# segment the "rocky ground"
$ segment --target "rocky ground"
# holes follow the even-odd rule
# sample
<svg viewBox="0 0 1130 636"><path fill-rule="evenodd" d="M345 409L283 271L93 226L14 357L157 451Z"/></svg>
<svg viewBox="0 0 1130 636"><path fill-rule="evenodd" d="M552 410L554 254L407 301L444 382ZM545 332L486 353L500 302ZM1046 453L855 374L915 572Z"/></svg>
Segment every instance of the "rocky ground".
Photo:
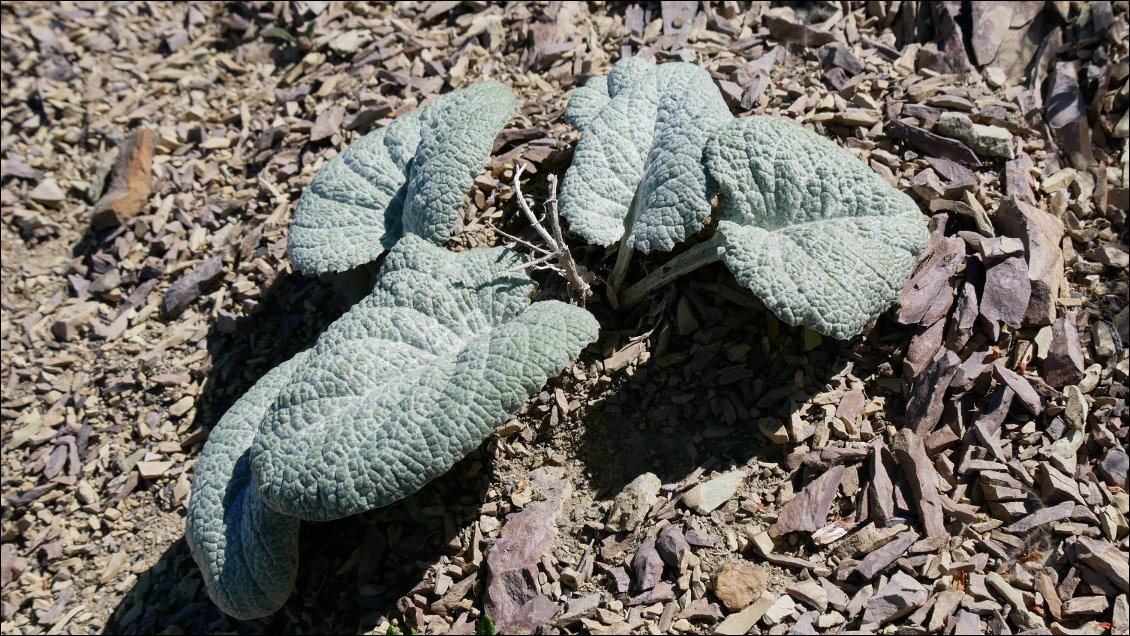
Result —
<svg viewBox="0 0 1130 636"><path fill-rule="evenodd" d="M375 632L472 633L485 613L504 631L624 633L807 633L823 632L1128 633L1127 215L1128 33L1126 3L813 2L787 7L731 2L365 5L306 1L179 4L5 3L2 9L2 311L2 631L6 633ZM934 237L900 303L859 338L842 343L782 324L718 265L681 279L634 316L616 312L602 299L589 305L604 327L600 341L451 472L397 505L333 523L304 524L298 587L284 610L259 621L237 623L212 606L182 537L195 462L215 420L256 378L310 342L350 304L343 285L293 274L286 253L286 228L296 200L322 163L361 134L443 92L489 77L514 86L521 103L471 196L453 249L506 242L494 229L526 233L510 184L518 161L528 165L526 193L543 198L546 174L563 172L577 136L560 118L572 90L626 54L695 62L710 70L735 113L780 114L834 138L919 202ZM596 273L607 271L615 255L580 246L577 260ZM546 274L543 295L565 296L563 281ZM635 276L664 262L661 254L637 263Z"/></svg>

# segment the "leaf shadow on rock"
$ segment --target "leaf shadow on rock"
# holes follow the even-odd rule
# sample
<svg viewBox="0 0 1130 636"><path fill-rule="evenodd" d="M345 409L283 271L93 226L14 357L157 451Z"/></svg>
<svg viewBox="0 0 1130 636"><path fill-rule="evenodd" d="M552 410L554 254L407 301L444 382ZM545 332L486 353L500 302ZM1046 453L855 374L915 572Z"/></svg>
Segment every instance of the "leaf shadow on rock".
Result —
<svg viewBox="0 0 1130 636"><path fill-rule="evenodd" d="M263 619L240 622L225 615L209 600L198 568L183 537L183 524L176 540L147 570L140 572L104 626L105 633L293 633L297 626L318 633L350 633L373 628L384 617L401 616L397 602L422 580L430 565L455 552L448 544L476 521L486 490L486 478L478 450L411 497L381 509L332 522L303 524L300 533L300 563L296 589L283 609ZM314 342L319 334L348 308L350 301L327 282L292 274L282 274L261 295L256 309L244 318L222 317L214 321L206 342L212 359L197 402L197 416L186 436L202 437L235 401L265 373ZM198 440L189 451L198 456L203 444ZM179 508L183 520L184 503Z"/></svg>
<svg viewBox="0 0 1130 636"><path fill-rule="evenodd" d="M770 462L783 461L783 446L773 444L759 431L758 419L770 418L785 424L806 400L832 386L831 377L843 369L852 344L827 339L806 353L803 329L780 322L721 265L714 264L674 283L676 291L648 345L650 356L632 372L613 372L610 388L590 401L578 452L595 490L610 498L643 472L654 472L665 485L681 481L702 465L706 471L725 471L755 459ZM796 386L801 373L804 381Z"/></svg>

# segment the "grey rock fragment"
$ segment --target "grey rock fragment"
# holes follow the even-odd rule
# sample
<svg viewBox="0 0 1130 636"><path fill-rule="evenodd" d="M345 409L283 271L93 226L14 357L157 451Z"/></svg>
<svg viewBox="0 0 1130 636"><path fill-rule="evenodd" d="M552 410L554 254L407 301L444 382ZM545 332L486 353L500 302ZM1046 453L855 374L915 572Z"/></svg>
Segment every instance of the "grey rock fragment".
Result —
<svg viewBox="0 0 1130 636"><path fill-rule="evenodd" d="M658 493L662 484L659 478L654 474L649 472L639 476L627 485L614 499L605 528L615 532L633 531L642 523L647 513L656 502Z"/></svg>
<svg viewBox="0 0 1130 636"><path fill-rule="evenodd" d="M210 258L174 282L167 291L162 301L162 314L167 319L173 319L179 316L187 307L221 278L223 274L223 258L218 255Z"/></svg>
<svg viewBox="0 0 1130 636"><path fill-rule="evenodd" d="M949 536L944 524L944 513L937 488L937 474L932 463L927 455L921 438L909 429L901 429L897 433L893 442L892 449L908 481L915 496L914 504L918 511L928 537L938 539Z"/></svg>
<svg viewBox="0 0 1130 636"><path fill-rule="evenodd" d="M899 571L892 576L889 581L872 596L867 601L862 620L864 631L869 625L876 626L898 619L911 613L927 599L929 592L922 584L903 572Z"/></svg>
<svg viewBox="0 0 1130 636"><path fill-rule="evenodd" d="M1009 130L996 126L988 126L973 123L967 115L957 112L944 112L937 122L936 128L942 135L962 141L975 152L983 156L999 158L1010 160L1014 158L1014 154L1012 146L1012 134Z"/></svg>
<svg viewBox="0 0 1130 636"><path fill-rule="evenodd" d="M1118 547L1104 540L1098 540L1083 536L1078 539L1076 546L1076 553L1079 560L1107 578L1118 587L1121 591L1126 592L1130 586L1130 560L1126 559L1125 553L1121 552Z"/></svg>
<svg viewBox="0 0 1130 636"><path fill-rule="evenodd" d="M1024 600L1023 594L996 572L990 572L985 578L985 583L999 594L1012 608L1009 617L1014 626L1021 630L1038 629L1046 629L1046 625L1040 617L1027 609Z"/></svg>
<svg viewBox="0 0 1130 636"><path fill-rule="evenodd" d="M869 580L885 570L892 564L904 555L909 549L920 537L919 533L912 530L907 530L890 542L871 552L859 562L855 569L865 580Z"/></svg>
<svg viewBox="0 0 1130 636"><path fill-rule="evenodd" d="M1043 363L1043 379L1052 386L1058 388L1077 383L1084 377L1084 359L1076 325L1074 312L1070 312L1057 319L1052 326L1052 339L1047 356Z"/></svg>
<svg viewBox="0 0 1130 636"><path fill-rule="evenodd" d="M732 498L745 478L743 470L734 470L696 485L683 495L683 501L688 507L705 516Z"/></svg>
<svg viewBox="0 0 1130 636"><path fill-rule="evenodd" d="M1034 528L1047 525L1070 517L1076 504L1072 501L1066 501L1057 505L1040 509L1012 524L1006 528L1007 532L1017 534L1026 532Z"/></svg>
<svg viewBox="0 0 1130 636"><path fill-rule="evenodd" d="M1124 449L1116 446L1107 450L1099 464L1098 471L1109 485L1117 486L1125 490L1128 482L1128 473L1130 473L1130 457Z"/></svg>
<svg viewBox="0 0 1130 636"><path fill-rule="evenodd" d="M1051 324L1056 318L1056 302L1064 274L1064 258L1061 246L1064 230L1063 222L1049 212L1034 205L1034 195L1026 194L1004 198L992 220L1007 236L1020 239L1024 247L1030 291L1023 317L1023 326L1040 326Z"/></svg>
<svg viewBox="0 0 1130 636"><path fill-rule="evenodd" d="M906 409L907 421L918 435L927 435L934 429L941 417L944 409L944 398L948 387L962 361L955 352L941 347L931 361L913 381Z"/></svg>

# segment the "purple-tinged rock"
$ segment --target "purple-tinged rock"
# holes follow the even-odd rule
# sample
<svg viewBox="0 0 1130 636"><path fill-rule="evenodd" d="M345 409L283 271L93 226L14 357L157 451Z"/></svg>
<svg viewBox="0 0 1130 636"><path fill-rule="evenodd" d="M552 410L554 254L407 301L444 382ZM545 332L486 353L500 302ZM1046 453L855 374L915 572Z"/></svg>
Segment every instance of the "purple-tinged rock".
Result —
<svg viewBox="0 0 1130 636"><path fill-rule="evenodd" d="M1064 273L1064 258L1061 246L1064 230L1064 223L1050 213L1027 202L1022 197L1013 196L1003 199L993 219L996 225L1008 236L1020 239L1024 247L1030 291L1023 317L1023 326L1041 326L1053 323L1056 316L1056 303Z"/></svg>
<svg viewBox="0 0 1130 636"><path fill-rule="evenodd" d="M924 586L904 572L900 571L894 574L887 583L868 599L863 615L861 628L866 632L868 626L878 625L898 619L911 613L927 599L929 592Z"/></svg>
<svg viewBox="0 0 1130 636"><path fill-rule="evenodd" d="M885 570L896 561L907 553L909 549L920 537L919 533L912 530L906 530L894 539L869 553L856 565L855 570L866 580L870 580Z"/></svg>
<svg viewBox="0 0 1130 636"><path fill-rule="evenodd" d="M795 531L814 532L824 526L845 470L845 466L835 466L807 485L792 499L784 506L777 520L767 531L773 537L779 537Z"/></svg>
<svg viewBox="0 0 1130 636"><path fill-rule="evenodd" d="M905 428L898 431L892 443L892 449L915 496L914 504L919 513L920 519L928 537L933 538L949 536L944 524L943 510L937 487L937 474L932 463L927 455L921 438L913 432Z"/></svg>
<svg viewBox="0 0 1130 636"><path fill-rule="evenodd" d="M1042 367L1043 372L1042 377L1049 385L1059 388L1078 383L1085 375L1083 353L1076 325L1075 312L1070 312L1056 320L1052 327L1052 341Z"/></svg>
<svg viewBox="0 0 1130 636"><path fill-rule="evenodd" d="M668 525L659 532L655 540L655 548L664 563L670 567L677 570L690 550L690 546L679 526L675 525Z"/></svg>
<svg viewBox="0 0 1130 636"><path fill-rule="evenodd" d="M1031 282L1028 276L1028 267L1024 257L1023 243L1019 240L1007 237L982 238L980 244L986 269L985 283L979 306L980 313L990 325L990 336L994 339L999 336L999 328L1002 323L1018 329L1022 324L1031 294Z"/></svg>
<svg viewBox="0 0 1130 636"><path fill-rule="evenodd" d="M943 348L938 350L933 359L913 381L906 409L907 421L919 435L927 435L934 429L941 417L944 410L944 396L961 362L959 356L952 351Z"/></svg>
<svg viewBox="0 0 1130 636"><path fill-rule="evenodd" d="M644 592L652 589L658 584L662 577L664 565L663 561L656 549L656 539L648 538L639 547L632 561L631 565L635 582L635 588L637 592Z"/></svg>
<svg viewBox="0 0 1130 636"><path fill-rule="evenodd" d="M223 258L218 255L210 258L174 282L167 291L162 302L162 313L166 319L173 319L179 316L187 307L221 278L223 274Z"/></svg>
<svg viewBox="0 0 1130 636"><path fill-rule="evenodd" d="M995 378L1009 387L1015 392L1016 397L1028 412L1035 416L1040 415L1044 409L1043 400L1039 394L1025 378L997 362L993 367L993 373Z"/></svg>
<svg viewBox="0 0 1130 636"><path fill-rule="evenodd" d="M531 472L531 487L544 494L544 499L530 504L520 512L510 515L502 527L500 537L488 552L486 587L483 598L484 608L503 633L531 633L549 621L559 610L558 605L539 593L538 566L541 559L553 546L557 535L557 518L571 491L570 482L563 478L561 471L544 468Z"/></svg>

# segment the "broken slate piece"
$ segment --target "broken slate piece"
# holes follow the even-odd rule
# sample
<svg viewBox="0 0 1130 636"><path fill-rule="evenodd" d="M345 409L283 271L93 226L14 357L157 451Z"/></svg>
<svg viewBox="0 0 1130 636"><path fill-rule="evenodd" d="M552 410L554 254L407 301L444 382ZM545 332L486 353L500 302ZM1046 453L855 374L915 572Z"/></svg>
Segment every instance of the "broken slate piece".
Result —
<svg viewBox="0 0 1130 636"><path fill-rule="evenodd" d="M777 520L768 530L769 534L776 538L795 531L814 532L824 526L841 481L845 468L841 465L832 468L814 480L784 506Z"/></svg>
<svg viewBox="0 0 1130 636"><path fill-rule="evenodd" d="M1047 525L1070 517L1076 504L1072 501L1066 501L1052 507L1043 507L1005 528L1008 533L1018 534L1026 532L1034 528Z"/></svg>
<svg viewBox="0 0 1130 636"><path fill-rule="evenodd" d="M974 124L966 114L958 112L944 112L938 120L936 127L940 134L963 142L979 155L1010 160L1014 158L1012 146L1012 134L1009 130L999 127Z"/></svg>
<svg viewBox="0 0 1130 636"><path fill-rule="evenodd" d="M343 107L335 106L324 111L318 115L310 130L310 142L317 142L332 137L338 130L342 122L345 111Z"/></svg>
<svg viewBox="0 0 1130 636"><path fill-rule="evenodd" d="M944 397L949 386L961 363L960 357L956 353L942 347L918 376L914 378L906 408L907 421L918 435L923 436L928 435L936 426L944 411Z"/></svg>
<svg viewBox="0 0 1130 636"><path fill-rule="evenodd" d="M1005 235L1020 239L1024 247L1030 291L1030 295L1023 316L1023 326L1041 326L1053 323L1056 317L1055 305L1064 276L1064 258L1061 246L1064 230L1063 222L1047 211L1027 202L1020 196L1011 196L1002 200L992 220Z"/></svg>
<svg viewBox="0 0 1130 636"><path fill-rule="evenodd" d="M1004 383L1016 393L1015 399L1019 401L1029 413L1035 416L1040 415L1044 410L1043 400L1039 394L1025 378L997 362L993 367L993 375L1000 382Z"/></svg>
<svg viewBox="0 0 1130 636"><path fill-rule="evenodd" d="M665 564L674 569L678 570L685 557L690 551L690 546L678 525L668 525L659 532L655 541L656 550Z"/></svg>
<svg viewBox="0 0 1130 636"><path fill-rule="evenodd" d="M1121 552L1118 547L1104 540L1098 540L1080 536L1076 545L1076 555L1079 560L1107 578L1121 590L1126 593L1130 587L1130 560L1126 559L1125 553Z"/></svg>
<svg viewBox="0 0 1130 636"><path fill-rule="evenodd" d="M648 537L639 547L631 563L635 584L636 593L643 592L654 589L661 579L664 566L663 561L656 549L656 540Z"/></svg>
<svg viewBox="0 0 1130 636"><path fill-rule="evenodd" d="M886 124L892 135L904 140L919 150L927 154L952 160L967 165L976 167L981 165L980 161L972 150L960 141L944 137L898 119L892 119Z"/></svg>
<svg viewBox="0 0 1130 636"><path fill-rule="evenodd" d="M943 510L937 487L937 475L933 465L926 453L922 439L912 431L904 428L898 431L892 443L892 449L915 496L914 504L918 511L920 519L928 537L933 538L948 537L949 532L945 529Z"/></svg>
<svg viewBox="0 0 1130 636"><path fill-rule="evenodd" d="M707 515L732 498L746 476L742 470L734 470L696 485L683 495L683 503L700 514Z"/></svg>
<svg viewBox="0 0 1130 636"><path fill-rule="evenodd" d="M187 307L221 278L224 272L222 256L217 255L210 258L193 269L187 274L176 280L169 288L162 301L162 314L167 319L173 319L179 316Z"/></svg>
<svg viewBox="0 0 1130 636"><path fill-rule="evenodd" d="M879 548L872 551L859 562L855 569L865 580L870 580L885 570L903 556L920 537L919 533L913 530L907 530L902 533L892 540Z"/></svg>
<svg viewBox="0 0 1130 636"><path fill-rule="evenodd" d="M985 283L979 307L980 313L992 327L990 335L994 339L999 336L999 326L1002 323L1017 329L1021 326L1031 294L1031 283L1028 277L1028 268L1024 256L1023 244L1019 240L1007 237L982 238L980 243L986 268Z"/></svg>
<svg viewBox="0 0 1130 636"><path fill-rule="evenodd" d="M966 253L964 241L958 237L941 237L931 243L929 251L901 292L899 298L898 321L903 324L921 324L925 326L932 325L947 314L953 301L952 279L965 258ZM939 224L944 226L944 220Z"/></svg>
<svg viewBox="0 0 1130 636"><path fill-rule="evenodd" d="M875 626L898 619L911 613L927 599L929 592L924 586L904 572L900 571L894 574L887 583L868 599L863 615L862 628L867 632L867 626Z"/></svg>
<svg viewBox="0 0 1130 636"><path fill-rule="evenodd" d="M129 135L120 145L118 154L112 166L108 188L94 206L91 225L96 230L119 225L139 214L147 204L151 191L152 169L152 160L157 138L156 134L152 129L142 128Z"/></svg>
<svg viewBox="0 0 1130 636"><path fill-rule="evenodd" d="M1078 383L1084 376L1084 362L1082 349L1077 329L1075 312L1070 312L1057 319L1052 326L1052 338L1048 353L1042 365L1043 372L1042 377L1051 386L1059 388Z"/></svg>
<svg viewBox="0 0 1130 636"><path fill-rule="evenodd" d="M558 605L539 593L538 567L542 556L552 548L557 535L557 518L565 501L571 493L570 481L562 477L561 471L542 468L531 473L531 487L543 494L545 498L529 505L521 511L509 516L502 527L500 537L489 550L486 562L488 572L483 600L484 610L492 617L501 633L532 633L550 620L559 610Z"/></svg>

